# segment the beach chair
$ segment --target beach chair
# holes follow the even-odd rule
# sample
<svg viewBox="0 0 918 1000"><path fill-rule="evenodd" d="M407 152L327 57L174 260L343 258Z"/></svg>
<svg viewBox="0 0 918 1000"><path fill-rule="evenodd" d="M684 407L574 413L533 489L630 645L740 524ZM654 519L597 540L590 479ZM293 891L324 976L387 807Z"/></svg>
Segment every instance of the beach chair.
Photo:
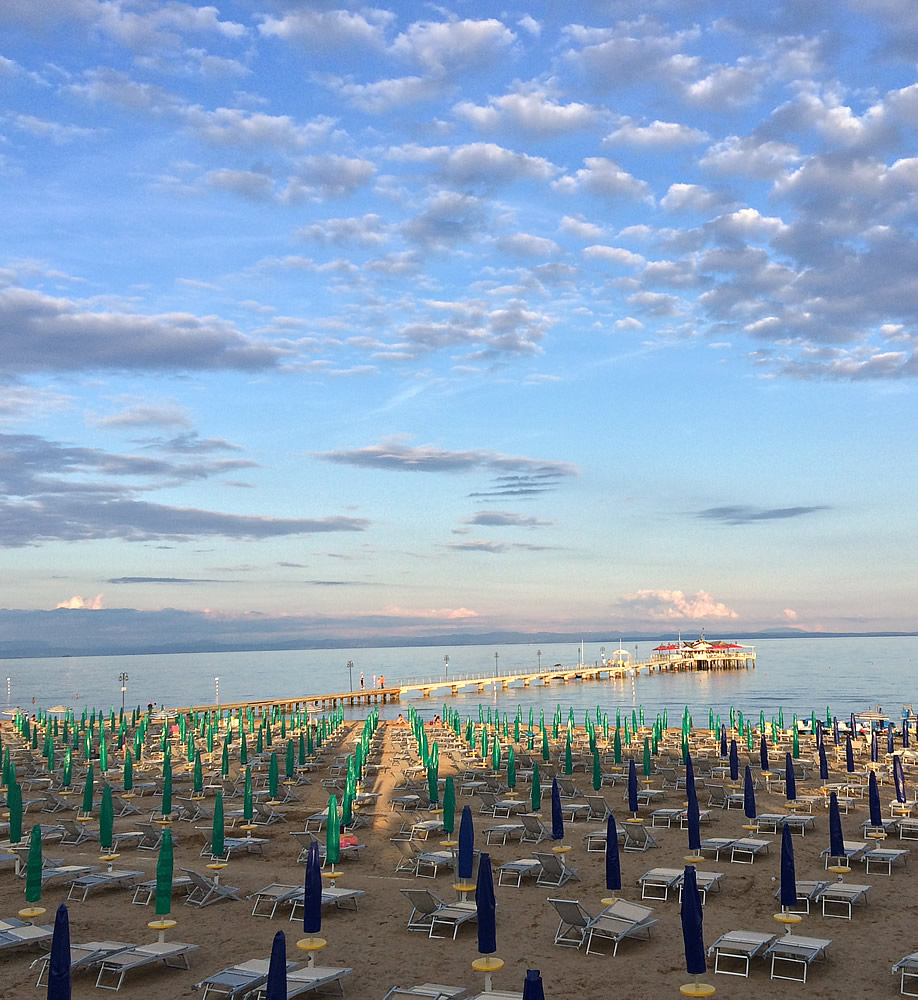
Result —
<svg viewBox="0 0 918 1000"><path fill-rule="evenodd" d="M779 828L784 821L789 818L789 815L784 813L758 813L754 821L759 833L766 833L777 834Z"/></svg>
<svg viewBox="0 0 918 1000"><path fill-rule="evenodd" d="M601 822L606 820L612 811L609 807L605 799L599 794L585 795L585 800L589 807L589 813L587 819Z"/></svg>
<svg viewBox="0 0 918 1000"><path fill-rule="evenodd" d="M730 861L734 863L753 864L756 857L760 854L767 854L772 841L749 837L744 837L734 841L730 847L731 853Z"/></svg>
<svg viewBox="0 0 918 1000"><path fill-rule="evenodd" d="M810 914L810 904L815 902L823 891L830 883L826 881L812 880L796 880L796 894L797 900L795 908L787 909L791 913L797 913ZM780 897L780 888L774 892L775 899Z"/></svg>
<svg viewBox="0 0 918 1000"><path fill-rule="evenodd" d="M435 877L441 867L453 865L453 855L451 851L424 852L411 840L393 838L391 841L402 855L396 867L396 872L406 872L419 877Z"/></svg>
<svg viewBox="0 0 918 1000"><path fill-rule="evenodd" d="M830 855L830 848L826 848L821 851L821 856L825 858L825 868L828 869L831 863L837 861L843 861L847 862L860 860L874 845L867 842L859 842L844 840L844 856Z"/></svg>
<svg viewBox="0 0 918 1000"><path fill-rule="evenodd" d="M90 873L74 879L70 884L67 901L79 898L79 902L85 902L90 891L95 888L105 887L128 888L133 888L137 878L143 875L143 871L129 870L113 870Z"/></svg>
<svg viewBox="0 0 918 1000"><path fill-rule="evenodd" d="M176 802L183 807L180 817L180 821L191 822L195 822L199 820L207 821L213 819L213 808L205 805L202 799L191 797L176 797Z"/></svg>
<svg viewBox="0 0 918 1000"><path fill-rule="evenodd" d="M604 909L588 928L586 942L586 954L604 954L591 949L594 939L611 941L613 945L613 958L617 953L617 949L622 940L632 937L645 937L649 940L651 936L651 929L658 921L654 918L652 908L617 898L614 903Z"/></svg>
<svg viewBox="0 0 918 1000"><path fill-rule="evenodd" d="M918 996L918 992L906 989L906 980L909 980L909 986L913 986L911 980L918 979L918 951L905 956L894 965L891 970L892 974L900 973L900 993L904 995L913 997Z"/></svg>
<svg viewBox="0 0 918 1000"><path fill-rule="evenodd" d="M412 910L408 922L408 930L427 930L429 938L442 938L446 936L433 933L441 926L453 929L452 939L455 940L459 926L471 919L477 919L477 910L474 902L460 902L448 904L434 894L426 890L410 889L400 889L401 893L412 903Z"/></svg>
<svg viewBox="0 0 918 1000"><path fill-rule="evenodd" d="M748 978L751 958L763 956L777 935L762 932L735 930L721 935L708 949L708 956L714 956L714 973L744 977ZM723 960L743 963L740 971L720 967Z"/></svg>
<svg viewBox="0 0 918 1000"><path fill-rule="evenodd" d="M136 884L132 904L148 906L155 895L157 880L153 878ZM186 876L177 876L172 878L172 892L184 891L186 895L192 891L193 885L191 879Z"/></svg>
<svg viewBox="0 0 918 1000"><path fill-rule="evenodd" d="M542 869L541 862L536 858L526 858L506 863L498 867L498 885L508 885L519 888L523 877L532 876L538 877Z"/></svg>
<svg viewBox="0 0 918 1000"><path fill-rule="evenodd" d="M99 829L91 830L88 823L79 823L72 819L61 818L59 824L65 831L60 841L61 845L68 846L77 846L85 842L99 840Z"/></svg>
<svg viewBox="0 0 918 1000"><path fill-rule="evenodd" d="M128 815L140 814L141 810L131 802L119 795L113 794L112 799L113 809L115 818L121 818Z"/></svg>
<svg viewBox="0 0 918 1000"><path fill-rule="evenodd" d="M523 825L524 831L521 837L521 843L525 842L539 844L542 840L550 838L550 833L537 815L530 813L524 813L519 816L520 821Z"/></svg>
<svg viewBox="0 0 918 1000"><path fill-rule="evenodd" d="M41 878L43 887L51 883L63 885L67 885L76 878L92 873L99 866L81 865L61 865L59 862L43 868ZM23 867L23 877L26 871Z"/></svg>
<svg viewBox="0 0 918 1000"><path fill-rule="evenodd" d="M300 843L301 849L297 859L298 864L307 860L310 846L313 842L318 843L321 867L325 868L326 858L326 846L324 842L313 833L307 830L301 831L291 831L291 835ZM345 849L341 848L341 856L345 857Z"/></svg>
<svg viewBox="0 0 918 1000"><path fill-rule="evenodd" d="M522 823L511 822L490 827L486 829L486 843L490 845L496 842L491 837L499 838L502 846L506 845L507 839L515 834L522 836L525 828Z"/></svg>
<svg viewBox="0 0 918 1000"><path fill-rule="evenodd" d="M227 885L205 876L190 869L181 868L182 873L191 880L192 889L185 901L184 905L203 907L224 899L240 901L239 888Z"/></svg>
<svg viewBox="0 0 918 1000"><path fill-rule="evenodd" d="M648 829L643 823L630 823L626 821L619 826L618 830L622 832L623 840L623 848L625 852L645 851L649 849L660 847Z"/></svg>
<svg viewBox="0 0 918 1000"><path fill-rule="evenodd" d="M678 808L659 808L652 811L650 815L651 821L651 828L671 828L672 822L680 817L682 810Z"/></svg>
<svg viewBox="0 0 918 1000"><path fill-rule="evenodd" d="M575 822L579 820L590 818L591 808L588 803L562 802L561 807L562 816L566 822Z"/></svg>
<svg viewBox="0 0 918 1000"><path fill-rule="evenodd" d="M828 884L819 894L817 898L821 904L823 916L846 919L851 920L853 911L853 906L860 901L867 905L867 894L871 887L870 885L837 882ZM828 912L827 906L840 910L843 912Z"/></svg>
<svg viewBox="0 0 918 1000"><path fill-rule="evenodd" d="M332 907L337 909L358 911L358 899L365 894L364 890L342 888L338 887L323 887L321 899L321 908ZM288 897L284 898L281 902L290 904L291 910L289 917L290 921L296 920L301 913L304 905L305 897L304 887L300 887L294 892L290 893Z"/></svg>
<svg viewBox="0 0 918 1000"><path fill-rule="evenodd" d="M831 940L806 937L790 934L778 935L765 952L765 957L771 957L771 967L770 978L801 982L806 983L808 966L817 961L826 961L826 950L831 944ZM800 975L779 975L777 971L779 962L792 968L799 967Z"/></svg>
<svg viewBox="0 0 918 1000"><path fill-rule="evenodd" d="M193 990L203 990L200 1000L205 1000L209 996L219 997L225 1000L236 1000L253 991L266 982L269 969L269 959L256 959L222 969L193 986ZM297 962L287 962L288 973L297 967Z"/></svg>
<svg viewBox="0 0 918 1000"><path fill-rule="evenodd" d="M61 795L56 791L49 789L44 789L41 794L46 803L41 811L51 813L73 810L76 804L69 798Z"/></svg>
<svg viewBox="0 0 918 1000"><path fill-rule="evenodd" d="M554 944L564 947L574 947L579 949L585 940L589 929L597 918L593 916L576 900L549 898L548 901L556 911L560 919L554 938Z"/></svg>
<svg viewBox="0 0 918 1000"><path fill-rule="evenodd" d="M865 863L865 874L871 874L871 866L882 874L891 875L893 865L897 864L906 865L910 851L906 849L880 848L875 848L863 854L862 859Z"/></svg>
<svg viewBox="0 0 918 1000"><path fill-rule="evenodd" d="M341 980L345 977L353 973L353 968L335 967L306 966L287 973L287 1000L313 992L325 992L325 987L333 985L337 986L343 997L344 989ZM248 995L249 1000L263 1000L266 995L266 985L258 988Z"/></svg>
<svg viewBox="0 0 918 1000"><path fill-rule="evenodd" d="M709 793L708 806L713 807L727 808L727 793L724 785L711 784L707 784L706 787Z"/></svg>
<svg viewBox="0 0 918 1000"><path fill-rule="evenodd" d="M128 844L132 841L137 841L134 846L138 846L145 836L144 832L139 830L131 830L113 834L111 847L116 854L123 845Z"/></svg>
<svg viewBox="0 0 918 1000"><path fill-rule="evenodd" d="M467 991L465 987L451 985L424 983L410 988L395 986L386 993L382 1000L412 1000L412 998L425 998L425 1000L459 1000Z"/></svg>
<svg viewBox="0 0 918 1000"><path fill-rule="evenodd" d="M132 947L130 943L104 941L106 942L91 942L79 944L71 944L71 975L75 972L89 969L97 965L106 958ZM50 951L36 959L30 965L30 969L39 966L39 972L36 987L47 986L47 973L50 962Z"/></svg>
<svg viewBox="0 0 918 1000"><path fill-rule="evenodd" d="M668 899L669 890L676 887L684 874L683 869L665 868L657 867L646 872L638 878L637 882L642 888L641 899L647 898L664 901Z"/></svg>
<svg viewBox="0 0 918 1000"><path fill-rule="evenodd" d="M301 890L299 886L279 883L272 883L250 894L245 898L254 900L252 916L267 917L269 920L273 918L280 903L285 902L296 896ZM268 913L263 908L271 907Z"/></svg>
<svg viewBox="0 0 918 1000"><path fill-rule="evenodd" d="M0 931L0 954L23 947L49 944L53 933L53 928L49 926L41 926L28 923L22 923L17 926L7 926ZM13 922L8 920L4 924L8 925Z"/></svg>
<svg viewBox="0 0 918 1000"><path fill-rule="evenodd" d="M148 944L137 946L109 956L100 963L95 987L119 991L126 975L129 971L162 962L167 968L188 970L188 954L198 949L197 945L174 941L159 941Z"/></svg>
<svg viewBox="0 0 918 1000"><path fill-rule="evenodd" d="M287 822L287 815L278 811L275 807L264 801L256 801L253 802L253 820L256 825L265 826L280 822Z"/></svg>
<svg viewBox="0 0 918 1000"><path fill-rule="evenodd" d="M696 884L702 906L706 904L707 894L720 892L724 873L696 870ZM681 904L684 884L684 870L682 870L677 885L679 892L679 901Z"/></svg>
<svg viewBox="0 0 918 1000"><path fill-rule="evenodd" d="M578 870L567 865L562 854L533 852L533 856L541 866L536 885L543 886L559 887L571 880L579 880Z"/></svg>
<svg viewBox="0 0 918 1000"><path fill-rule="evenodd" d="M135 827L143 833L143 839L139 842L137 846L139 850L152 851L158 851L162 841L164 827L155 824L150 822L137 822ZM178 845L178 841L173 830L173 846Z"/></svg>

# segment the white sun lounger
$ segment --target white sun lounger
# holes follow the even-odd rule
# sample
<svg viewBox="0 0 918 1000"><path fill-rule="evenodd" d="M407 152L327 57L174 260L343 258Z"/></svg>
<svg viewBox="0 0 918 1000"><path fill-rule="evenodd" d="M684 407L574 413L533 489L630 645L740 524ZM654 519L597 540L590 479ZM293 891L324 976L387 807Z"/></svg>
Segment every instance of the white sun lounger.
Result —
<svg viewBox="0 0 918 1000"><path fill-rule="evenodd" d="M343 997L344 991L341 979L353 973L353 968L306 966L287 973L287 1000L302 996L311 991L323 991L326 986L337 985ZM264 1000L266 993L266 983L247 995L248 1000Z"/></svg>
<svg viewBox="0 0 918 1000"><path fill-rule="evenodd" d="M466 988L461 986L427 983L423 983L410 988L395 986L386 993L383 1000L412 1000L412 998L425 998L425 1000L457 1000L467 992Z"/></svg>
<svg viewBox="0 0 918 1000"><path fill-rule="evenodd" d="M822 916L839 918L851 920L853 907L859 901L867 905L867 894L871 887L870 885L847 883L830 883L822 890L817 898L822 903ZM836 913L827 911L827 905L836 908ZM837 912L838 907L843 912Z"/></svg>
<svg viewBox="0 0 918 1000"><path fill-rule="evenodd" d="M742 930L734 930L721 935L709 948L707 954L714 957L714 972L723 974L748 978L751 958L763 956L775 939L776 934ZM720 967L723 960L743 963L740 971Z"/></svg>
<svg viewBox="0 0 918 1000"><path fill-rule="evenodd" d="M296 885L272 883L250 894L245 898L254 900L252 916L266 917L272 920L279 904L295 899L304 890ZM269 913L263 910L270 906Z"/></svg>
<svg viewBox="0 0 918 1000"><path fill-rule="evenodd" d="M909 986L912 986L911 980L918 979L918 951L905 956L894 965L891 970L892 974L900 973L900 993L904 995L913 997L918 996L918 992L911 991L906 989L906 980L909 980Z"/></svg>
<svg viewBox="0 0 918 1000"><path fill-rule="evenodd" d="M440 925L453 928L452 939L455 940L459 926L469 920L477 918L477 909L474 902L460 902L448 904L433 893L426 890L401 889L402 894L411 902L413 908L408 921L408 930L427 930L429 938L443 938L444 936L433 933Z"/></svg>
<svg viewBox="0 0 918 1000"><path fill-rule="evenodd" d="M358 911L358 899L365 894L365 890L326 886L322 891L321 904L323 908L332 906L337 909ZM305 891L304 887L299 887L297 891L280 901L285 903L289 902L291 906L290 921L296 919L304 904Z"/></svg>
<svg viewBox="0 0 918 1000"><path fill-rule="evenodd" d="M132 948L131 943L104 941L106 942L90 942L71 945L71 973L91 968L112 955ZM47 986L47 972L50 961L50 952L34 960L30 967L40 966L38 978L35 986Z"/></svg>
<svg viewBox="0 0 918 1000"><path fill-rule="evenodd" d="M816 961L825 961L826 951L831 944L831 940L806 937L788 934L778 936L766 951L766 957L771 955L771 979L777 979L806 982L808 966ZM778 962L793 967L799 967L800 975L777 975Z"/></svg>
<svg viewBox="0 0 918 1000"><path fill-rule="evenodd" d="M233 887L209 878L193 870L181 868L181 870L191 881L193 887L185 901L185 905L189 905L203 907L224 899L240 900L239 887Z"/></svg>
<svg viewBox="0 0 918 1000"><path fill-rule="evenodd" d="M155 894L157 880L153 878L136 884L132 904L148 906ZM183 890L187 895L192 891L193 885L191 879L186 876L177 876L172 879L172 891Z"/></svg>
<svg viewBox="0 0 918 1000"><path fill-rule="evenodd" d="M684 874L682 869L657 867L646 872L638 878L637 883L642 887L641 898L665 901L668 899L669 890L676 887L680 879Z"/></svg>
<svg viewBox="0 0 918 1000"><path fill-rule="evenodd" d="M137 878L144 876L144 872L137 870L114 870L90 873L75 879L70 883L69 893L67 897L68 901L77 899L81 902L85 902L89 893L92 889L104 887L133 888Z"/></svg>
<svg viewBox="0 0 918 1000"><path fill-rule="evenodd" d="M811 903L816 901L821 893L830 883L826 881L814 880L796 880L796 895L797 903L796 907L786 911L792 913L809 913ZM775 898L780 898L780 888L774 892ZM802 909L799 904L803 904Z"/></svg>
<svg viewBox="0 0 918 1000"><path fill-rule="evenodd" d="M651 929L658 921L652 917L654 912L652 908L617 898L612 905L605 908L590 925L586 933L586 953L601 955L601 951L591 950L594 938L613 941L613 958L617 953L617 949L622 940L629 937L651 937Z"/></svg>
<svg viewBox="0 0 918 1000"><path fill-rule="evenodd" d="M521 836L525 828L521 823L510 822L486 828L486 844L491 845L496 842L491 837L499 838L502 846L506 845L507 839L517 833Z"/></svg>
<svg viewBox="0 0 918 1000"><path fill-rule="evenodd" d="M539 861L541 868L537 880L537 885L544 886L558 887L571 880L579 880L578 869L568 866L561 854L533 852L533 857Z"/></svg>
<svg viewBox="0 0 918 1000"><path fill-rule="evenodd" d="M767 853L772 841L749 837L736 839L731 846L731 854L730 861L734 863L753 864L756 856L761 853Z"/></svg>
<svg viewBox="0 0 918 1000"><path fill-rule="evenodd" d="M29 945L50 943L53 932L53 928L49 926L42 926L24 923L20 926L10 926L0 932L0 953Z"/></svg>
<svg viewBox="0 0 918 1000"><path fill-rule="evenodd" d="M719 860L721 851L731 850L736 840L735 838L707 838L700 841L700 854L705 857L707 851L714 860Z"/></svg>
<svg viewBox="0 0 918 1000"><path fill-rule="evenodd" d="M138 946L108 957L100 965L96 983L97 988L108 989L115 991L120 990L127 972L162 961L168 968L181 969L189 969L187 957L190 952L197 950L197 945L174 941L158 941L149 944ZM175 964L177 959L181 959L181 963Z"/></svg>
<svg viewBox="0 0 918 1000"><path fill-rule="evenodd" d="M213 974L193 987L194 990L204 989L200 1000L205 1000L210 996L219 997L225 1000L235 1000L242 997L266 983L270 964L268 959L255 959L229 967ZM287 962L287 973L298 967L296 962Z"/></svg>
<svg viewBox="0 0 918 1000"><path fill-rule="evenodd" d="M910 851L906 849L882 848L874 848L863 855L862 859L865 863L867 875L871 874L871 865L882 874L891 875L893 864L906 864Z"/></svg>
<svg viewBox="0 0 918 1000"><path fill-rule="evenodd" d="M527 858L503 864L498 869L498 885L507 885L520 888L522 878L528 876L539 876L542 870L541 862L536 858Z"/></svg>

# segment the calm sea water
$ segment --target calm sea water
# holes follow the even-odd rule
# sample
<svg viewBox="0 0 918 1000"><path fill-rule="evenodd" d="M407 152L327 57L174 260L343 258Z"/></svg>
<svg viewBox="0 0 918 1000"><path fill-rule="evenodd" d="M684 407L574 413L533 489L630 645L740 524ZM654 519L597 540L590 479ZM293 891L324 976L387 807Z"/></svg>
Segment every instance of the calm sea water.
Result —
<svg viewBox="0 0 918 1000"><path fill-rule="evenodd" d="M17 659L0 660L0 702L7 707L49 707L59 703L77 708L121 706L121 674L126 672L126 704L214 704L218 677L221 703L347 691L351 682L359 690L361 673L368 689L381 674L389 687L406 679L444 678L446 667L451 678L499 671L504 673L537 667L541 648L541 666L580 663L580 646L569 643L537 645L369 648L360 649ZM476 715L479 702L514 714L517 705L550 714L557 705L574 708L580 724L583 711L600 705L604 713L641 704L652 715L667 708L671 718L688 704L697 724L706 725L709 706L723 716L731 706L770 718L777 710L824 713L827 705L839 717L879 704L893 718L899 717L903 704L918 703L915 668L918 657L918 637L748 640L757 652L757 670L703 674L657 674L625 680L511 687L506 693L488 687L481 695L474 688L448 701L463 715ZM411 703L427 716L442 711L443 694L427 699L418 697L380 710L383 717L393 717ZM648 659L654 642L626 646L638 660ZM583 646L583 663L600 662L599 643ZM618 647L611 641L604 646L608 656Z"/></svg>

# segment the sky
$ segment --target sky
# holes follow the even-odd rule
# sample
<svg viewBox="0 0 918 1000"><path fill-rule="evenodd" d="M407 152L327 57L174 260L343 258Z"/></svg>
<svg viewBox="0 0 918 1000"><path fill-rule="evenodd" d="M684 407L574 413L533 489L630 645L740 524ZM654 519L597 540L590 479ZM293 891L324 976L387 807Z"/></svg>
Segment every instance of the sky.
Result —
<svg viewBox="0 0 918 1000"><path fill-rule="evenodd" d="M141 0L6 0L0 7L0 606L21 613L62 609L77 630L126 608L152 616L172 608L205 634L214 622L310 635L418 635L448 631L704 629L721 634L784 627L849 631L916 630L915 391L918 300L918 6L895 0L795 0L757 5L727 0L370 6L260 0L203 4Z"/></svg>

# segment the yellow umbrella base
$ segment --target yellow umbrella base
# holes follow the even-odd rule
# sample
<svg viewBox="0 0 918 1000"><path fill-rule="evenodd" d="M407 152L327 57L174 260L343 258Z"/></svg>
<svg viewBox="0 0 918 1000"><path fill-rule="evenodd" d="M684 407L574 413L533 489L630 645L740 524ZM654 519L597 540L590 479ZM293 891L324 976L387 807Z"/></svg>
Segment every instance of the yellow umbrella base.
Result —
<svg viewBox="0 0 918 1000"><path fill-rule="evenodd" d="M781 912L773 915L773 919L778 922L786 925L790 925L800 923L803 918L801 914L786 912Z"/></svg>
<svg viewBox="0 0 918 1000"><path fill-rule="evenodd" d="M698 998L704 997L708 997L714 994L716 990L713 985L705 983L691 983L680 986L680 993L686 996Z"/></svg>
<svg viewBox="0 0 918 1000"><path fill-rule="evenodd" d="M482 956L471 963L472 967L475 971L488 973L500 970L504 967L504 960L493 956Z"/></svg>
<svg viewBox="0 0 918 1000"><path fill-rule="evenodd" d="M28 907L21 909L18 913L19 917L25 920L33 920L43 915L47 912L45 907L35 906L37 907Z"/></svg>

